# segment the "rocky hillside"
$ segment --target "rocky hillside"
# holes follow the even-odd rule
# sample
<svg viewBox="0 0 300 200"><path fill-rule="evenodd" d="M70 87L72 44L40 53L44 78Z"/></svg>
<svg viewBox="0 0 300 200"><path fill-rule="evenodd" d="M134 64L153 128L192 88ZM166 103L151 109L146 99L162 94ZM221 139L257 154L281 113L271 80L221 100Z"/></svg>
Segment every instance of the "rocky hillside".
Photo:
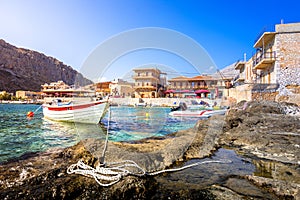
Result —
<svg viewBox="0 0 300 200"><path fill-rule="evenodd" d="M85 85L93 83L84 77L79 73L71 67L64 64L58 60L52 57L50 57L38 52L13 46L1 39L0 40L0 91L4 90L10 92L14 92L18 90L23 90L40 91L41 87L41 84L62 80L69 85L73 85L76 80L76 84Z"/></svg>

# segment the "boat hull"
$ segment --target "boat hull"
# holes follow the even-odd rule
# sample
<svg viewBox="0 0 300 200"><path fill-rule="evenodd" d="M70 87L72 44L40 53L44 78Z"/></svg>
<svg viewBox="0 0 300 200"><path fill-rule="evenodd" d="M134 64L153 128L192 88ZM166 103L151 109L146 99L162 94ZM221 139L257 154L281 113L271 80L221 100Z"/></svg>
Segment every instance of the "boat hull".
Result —
<svg viewBox="0 0 300 200"><path fill-rule="evenodd" d="M178 111L173 111L168 114L175 117L193 117L204 118L208 118L214 115L223 115L228 111L226 110L194 110L183 110L185 111L180 110Z"/></svg>
<svg viewBox="0 0 300 200"><path fill-rule="evenodd" d="M100 121L104 116L107 110L108 106L109 105L107 101L98 101L96 102L83 103L79 104L71 105L54 106L47 104L43 104L43 113L45 118L55 121L68 122L85 123L92 124L96 124L100 122Z"/></svg>

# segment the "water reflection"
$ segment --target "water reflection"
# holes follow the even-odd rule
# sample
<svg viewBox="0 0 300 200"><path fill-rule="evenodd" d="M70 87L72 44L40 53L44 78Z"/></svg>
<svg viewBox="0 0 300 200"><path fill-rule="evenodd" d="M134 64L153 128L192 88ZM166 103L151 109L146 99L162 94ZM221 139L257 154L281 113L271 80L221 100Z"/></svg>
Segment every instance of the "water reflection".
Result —
<svg viewBox="0 0 300 200"><path fill-rule="evenodd" d="M256 168L254 175L257 176L263 177L292 182L298 183L299 185L300 181L300 169L299 165L295 164L286 164L278 162L266 160L261 160L253 159L252 161Z"/></svg>
<svg viewBox="0 0 300 200"><path fill-rule="evenodd" d="M235 176L251 175L255 170L255 166L251 163L247 161L235 153L235 151L221 148L215 153L212 157L203 159L194 159L184 163L184 166L201 161L212 160L218 160L227 159L232 161L232 163L223 164L221 163L212 163L201 165L195 167L189 168L185 170L173 173L164 174L164 177L158 177L159 180L165 179L168 181L164 181L171 185L171 187L178 184L186 184L195 185L197 188L202 187L206 187L210 185L218 183L222 183L226 180L231 176Z"/></svg>

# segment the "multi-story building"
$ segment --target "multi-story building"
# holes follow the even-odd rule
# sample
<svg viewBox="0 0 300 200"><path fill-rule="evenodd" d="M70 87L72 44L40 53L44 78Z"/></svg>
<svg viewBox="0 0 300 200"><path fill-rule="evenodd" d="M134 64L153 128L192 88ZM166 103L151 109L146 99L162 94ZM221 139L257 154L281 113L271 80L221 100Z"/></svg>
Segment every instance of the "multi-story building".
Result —
<svg viewBox="0 0 300 200"><path fill-rule="evenodd" d="M155 68L135 68L137 69L133 69L134 73L133 78L135 82L134 84L135 96L135 97L142 98L154 98L162 96L164 88L165 88L166 84L166 79L165 74L160 71L159 69Z"/></svg>
<svg viewBox="0 0 300 200"><path fill-rule="evenodd" d="M28 99L32 99L37 97L39 93L31 91L16 91L16 96L17 98Z"/></svg>
<svg viewBox="0 0 300 200"><path fill-rule="evenodd" d="M95 89L97 97L98 96L104 97L110 94L111 92L110 86L111 82L112 81L106 81L104 82L99 82L94 84Z"/></svg>
<svg viewBox="0 0 300 200"><path fill-rule="evenodd" d="M299 76L300 72L300 23L292 23L290 24L277 24L274 31L265 32L255 41L254 46L256 53L247 61L240 62L236 63L235 68L241 71L237 80L238 85L251 84L252 86L247 88L253 93L244 100L247 100L260 98L267 99L278 100L282 99L287 100L288 98L290 102L300 103L299 97L300 93L300 80Z"/></svg>
<svg viewBox="0 0 300 200"><path fill-rule="evenodd" d="M65 83L62 81L58 81L56 82L51 82L50 84L46 83L42 85L41 86L43 91L52 90L59 90L70 89L70 86Z"/></svg>
<svg viewBox="0 0 300 200"><path fill-rule="evenodd" d="M204 75L198 75L200 76L190 77L181 76L168 80L169 84L167 92L170 93L174 94L174 96L180 97L193 96L206 97L217 98L222 96L223 90L226 86L225 82L227 81L225 80L224 80L220 77Z"/></svg>

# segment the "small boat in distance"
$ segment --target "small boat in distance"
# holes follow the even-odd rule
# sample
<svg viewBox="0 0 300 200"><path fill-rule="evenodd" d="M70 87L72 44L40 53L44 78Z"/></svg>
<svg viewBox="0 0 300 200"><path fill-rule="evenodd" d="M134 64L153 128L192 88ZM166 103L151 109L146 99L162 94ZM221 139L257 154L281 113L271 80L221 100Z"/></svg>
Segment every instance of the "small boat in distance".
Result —
<svg viewBox="0 0 300 200"><path fill-rule="evenodd" d="M55 121L66 122L71 122L82 123L95 124L99 123L101 119L105 116L109 106L108 100L98 100L80 101L76 102L76 101L63 102L59 99L55 99L50 103L46 103L42 105L44 117L51 120Z"/></svg>
<svg viewBox="0 0 300 200"><path fill-rule="evenodd" d="M208 118L214 115L223 115L228 111L225 109L221 109L223 110L179 110L170 112L169 115L176 117L193 117L204 118Z"/></svg>
<svg viewBox="0 0 300 200"><path fill-rule="evenodd" d="M208 118L214 115L222 115L226 114L227 110L228 109L207 109L203 110L195 109L189 109L189 107L183 102L184 103L180 103L178 107L172 108L170 113L168 114L175 117L193 117L204 118Z"/></svg>

